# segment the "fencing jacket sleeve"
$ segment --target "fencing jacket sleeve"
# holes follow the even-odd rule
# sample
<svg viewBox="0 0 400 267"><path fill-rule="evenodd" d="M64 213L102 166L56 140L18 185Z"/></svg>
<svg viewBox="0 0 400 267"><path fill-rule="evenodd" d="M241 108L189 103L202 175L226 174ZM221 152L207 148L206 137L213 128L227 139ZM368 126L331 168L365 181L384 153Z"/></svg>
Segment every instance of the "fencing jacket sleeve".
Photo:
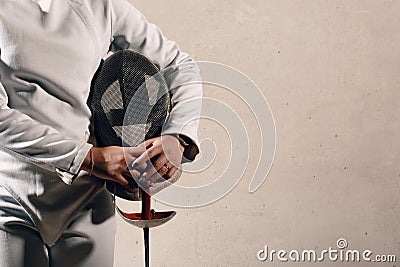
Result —
<svg viewBox="0 0 400 267"><path fill-rule="evenodd" d="M198 152L198 144L197 131L201 107L201 98L202 92L198 67L188 54L179 49L178 45L165 37L157 26L148 22L144 16L138 10L125 0L114 0L110 2L111 6L111 32L113 43L122 48L130 48L145 55L151 60L160 66L168 84L172 94L173 109L163 130L163 134L181 134L188 142L184 155L189 160L193 160Z"/></svg>

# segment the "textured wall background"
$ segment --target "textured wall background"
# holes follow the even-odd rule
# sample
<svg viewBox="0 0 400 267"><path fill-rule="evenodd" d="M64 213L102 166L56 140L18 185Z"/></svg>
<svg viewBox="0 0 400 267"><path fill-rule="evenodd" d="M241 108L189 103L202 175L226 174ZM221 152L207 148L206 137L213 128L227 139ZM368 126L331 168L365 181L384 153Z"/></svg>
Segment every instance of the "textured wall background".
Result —
<svg viewBox="0 0 400 267"><path fill-rule="evenodd" d="M152 264L156 266L341 266L345 263L333 263L327 260L323 263L259 263L255 254L266 245L273 249L320 249L336 248L336 239L346 238L350 249L369 249L379 254L396 254L400 262L400 193L400 104L400 74L400 2L389 0L334 0L330 1L266 0L183 1L161 0L131 1L171 39L175 40L197 60L209 60L228 64L246 73L259 85L270 104L275 117L277 132L277 150L275 162L266 183L252 196L247 191L251 172L247 170L244 179L230 194L217 203L199 209L179 210L176 218L168 224L151 231ZM118 226L115 266L142 266L142 231L130 227L119 219ZM257 149L255 125L249 112L238 100L213 88L205 87L205 95L223 99L242 115L251 133L252 149ZM182 183L199 184L212 178L212 174L222 172L225 166L223 155L210 170L202 175L184 175ZM200 136L223 140L223 134L218 128L204 123L200 128ZM396 266L396 264L358 263L345 266ZM124 209L138 210L137 206L122 202ZM249 170L255 167L257 156L252 154ZM172 209L157 203L158 209ZM225 151L223 141L218 153Z"/></svg>

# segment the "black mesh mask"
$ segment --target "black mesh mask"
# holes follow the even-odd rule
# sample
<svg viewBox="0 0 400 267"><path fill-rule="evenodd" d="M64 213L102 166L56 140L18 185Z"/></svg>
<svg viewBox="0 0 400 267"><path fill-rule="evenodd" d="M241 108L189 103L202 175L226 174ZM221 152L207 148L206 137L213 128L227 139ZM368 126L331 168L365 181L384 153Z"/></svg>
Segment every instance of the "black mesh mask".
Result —
<svg viewBox="0 0 400 267"><path fill-rule="evenodd" d="M170 97L167 85L162 75L160 75L158 67L151 62L144 56L136 52L129 50L121 50L108 57L100 66L93 79L88 104L91 110L94 129L94 134L96 141L98 147L113 146L136 146L146 140L160 135L164 124L171 108ZM139 190L128 191L122 186L107 181L107 189L118 196L130 200L140 200ZM135 181L131 178L129 183L137 188ZM157 192L168 185L159 185Z"/></svg>

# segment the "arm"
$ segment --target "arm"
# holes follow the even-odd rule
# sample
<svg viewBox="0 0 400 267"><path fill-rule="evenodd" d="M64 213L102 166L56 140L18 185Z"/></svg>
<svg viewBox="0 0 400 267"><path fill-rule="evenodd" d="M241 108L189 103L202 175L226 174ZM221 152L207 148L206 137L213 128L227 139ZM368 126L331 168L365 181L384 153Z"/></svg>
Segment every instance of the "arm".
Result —
<svg viewBox="0 0 400 267"><path fill-rule="evenodd" d="M67 184L71 184L81 169L94 174L100 178L115 181L124 185L128 185L128 181L122 175L139 174L127 172L123 148L119 147L94 148L83 138L72 138L62 134L53 127L36 120L20 111L9 106L18 105L18 102L23 101L16 96L16 92L31 92L38 89L35 85L20 79L18 73L13 70L0 60L0 150L1 150L25 162L36 165L49 171L57 173L60 178ZM130 157L128 160L132 161L136 159L135 155L143 153L146 150L137 148L126 148ZM51 104L56 106L59 102ZM25 102L22 106L27 106ZM67 123L67 119L63 123Z"/></svg>
<svg viewBox="0 0 400 267"><path fill-rule="evenodd" d="M198 121L196 118L200 117L202 89L200 82L199 69L189 55L181 51L176 43L166 38L157 26L148 22L143 15L126 0L110 0L111 7L112 37L115 47L128 48L143 54L155 63L159 65L165 77L171 91L173 108L162 133L164 135L169 135L180 136L186 144L183 154L186 161L192 161L199 152L197 135Z"/></svg>
<svg viewBox="0 0 400 267"><path fill-rule="evenodd" d="M139 176L139 172L128 172L124 154L126 154L131 162L135 160L137 155L141 154L146 150L143 148L125 148L127 153L125 153L122 147L114 147L96 148L86 142L86 140L76 140L63 135L53 128L37 121L15 109L8 108L8 97L4 86L0 82L0 149L16 157L21 160L38 166L52 172L56 172L61 179L67 184L71 184L80 170L84 170L93 174L100 178L117 182L123 185L127 186L128 182L123 175L131 176L132 174ZM23 84L14 83L11 87L11 81L6 79L4 74L1 78L12 88L24 86Z"/></svg>
<svg viewBox="0 0 400 267"><path fill-rule="evenodd" d="M63 181L69 184L72 183L74 177L78 172L84 158L92 146L81 140L74 140L63 135L53 128L47 125L42 124L17 110L11 109L8 105L9 100L5 87L1 82L5 81L9 87L13 87L17 86L21 88L28 85L21 82L13 81L6 76L4 63L0 67L0 149L22 160L39 166L47 170L57 173Z"/></svg>

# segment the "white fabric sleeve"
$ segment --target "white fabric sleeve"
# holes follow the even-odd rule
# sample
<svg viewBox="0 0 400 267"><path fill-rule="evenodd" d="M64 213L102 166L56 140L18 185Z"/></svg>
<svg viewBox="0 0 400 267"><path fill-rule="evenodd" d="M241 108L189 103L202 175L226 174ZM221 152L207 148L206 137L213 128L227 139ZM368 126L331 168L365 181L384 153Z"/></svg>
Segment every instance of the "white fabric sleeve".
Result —
<svg viewBox="0 0 400 267"><path fill-rule="evenodd" d="M199 151L199 146L197 133L201 108L202 86L200 82L200 72L195 62L188 54L181 51L176 43L167 39L156 25L148 22L142 13L141 13L126 0L111 0L111 24L112 38L116 47L132 49L144 55L159 66L165 77L172 96L172 110L164 127L162 134L177 134L183 137L189 145L185 147L184 156L188 161L193 160Z"/></svg>
<svg viewBox="0 0 400 267"><path fill-rule="evenodd" d="M0 149L18 158L23 161L34 164L49 171L56 172L61 179L67 184L71 184L78 173L82 163L91 146L85 142L74 140L63 135L50 126L42 124L34 120L30 117L14 109L9 108L8 103L8 97L4 87L0 82Z"/></svg>

